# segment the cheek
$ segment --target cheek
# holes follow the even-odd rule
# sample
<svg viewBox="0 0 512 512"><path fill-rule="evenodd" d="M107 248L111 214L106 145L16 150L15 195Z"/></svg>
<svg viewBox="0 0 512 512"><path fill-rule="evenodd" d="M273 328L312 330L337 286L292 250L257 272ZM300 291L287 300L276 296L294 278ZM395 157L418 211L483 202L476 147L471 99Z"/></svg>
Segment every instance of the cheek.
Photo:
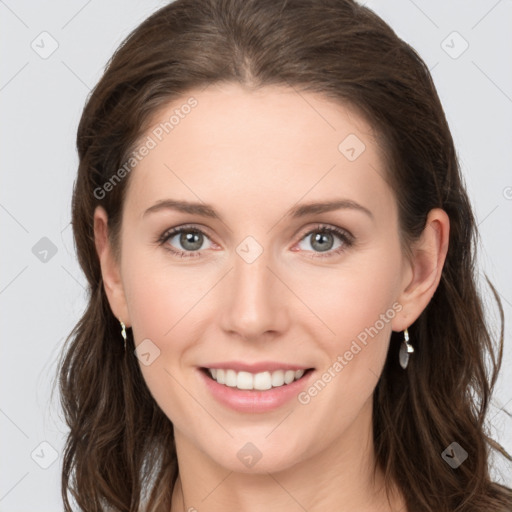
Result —
<svg viewBox="0 0 512 512"><path fill-rule="evenodd" d="M385 362L393 318L401 311L402 307L395 299L397 295L400 271L400 259L397 252L378 250L356 259L336 272L318 271L316 278L309 280L316 285L307 287L303 284L301 293L310 309L320 318L321 322L315 317L309 322L311 326L310 337L316 341L325 356L320 373L326 372L325 381L329 390L320 397L317 404L325 400L325 404L342 399L345 407L335 414L349 414L360 407L372 393Z"/></svg>
<svg viewBox="0 0 512 512"><path fill-rule="evenodd" d="M153 340L161 350L167 350L171 348L175 352L180 349L180 340L187 339L182 330L190 327L190 321L194 314L194 306L201 308L198 302L207 292L205 281L200 279L189 270L183 271L178 268L168 269L161 269L153 266L144 271L133 272L129 278L126 288L134 335L136 343L146 338Z"/></svg>
<svg viewBox="0 0 512 512"><path fill-rule="evenodd" d="M154 339L156 343L160 345L170 338L180 321L201 295L201 280L198 276L199 271L183 265L163 248L144 240L147 234L134 232L123 232L123 255L122 266L123 282L134 335L136 342L146 338Z"/></svg>
<svg viewBox="0 0 512 512"><path fill-rule="evenodd" d="M185 390L194 388L191 372L181 372L182 367L187 365L187 356L195 341L200 339L200 333L194 333L194 314L204 312L198 300L208 292L204 279L198 279L197 275L179 268L159 268L153 264L147 265L151 260L147 258L145 267L143 258L134 258L127 263L128 278L125 286L129 307L136 350L140 354L146 351L150 353L150 364L146 365L139 355L139 364L144 379L153 398L171 421L179 428L186 430L188 426L182 422L195 411L190 404L190 396ZM129 272L128 266L138 270Z"/></svg>
<svg viewBox="0 0 512 512"><path fill-rule="evenodd" d="M317 323L321 328L321 338L327 340L332 347L334 341L341 349L345 343L376 324L379 330L383 329L382 322L379 322L383 315L392 319L397 311L392 307L398 292L399 274L399 259L393 254L377 251L360 258L356 256L345 265L342 263L338 269L334 268L316 269L308 275L299 279L295 277L296 289L309 308L318 318ZM384 323L388 329L388 322Z"/></svg>

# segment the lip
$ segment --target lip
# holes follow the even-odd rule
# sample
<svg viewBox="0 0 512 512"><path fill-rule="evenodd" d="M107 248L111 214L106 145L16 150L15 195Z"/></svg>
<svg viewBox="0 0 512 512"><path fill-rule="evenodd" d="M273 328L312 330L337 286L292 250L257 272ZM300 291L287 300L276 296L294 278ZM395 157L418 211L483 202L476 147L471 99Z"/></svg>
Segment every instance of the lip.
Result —
<svg viewBox="0 0 512 512"><path fill-rule="evenodd" d="M228 362L221 362L202 365L203 368L218 369L232 369L237 372L244 371L251 373L257 373L266 371L289 370L306 370L312 367L308 366L294 365L272 361L265 361L250 364L238 361L232 361Z"/></svg>
<svg viewBox="0 0 512 512"><path fill-rule="evenodd" d="M294 398L308 385L316 371L311 367L300 379L289 384L267 390L260 391L256 390L240 390L235 387L229 387L218 383L208 375L208 371L204 368L198 368L197 371L201 380L205 385L209 393L221 404L239 412L252 413L262 413L271 411L280 407ZM213 368L223 368L219 367L213 366ZM283 369L282 365L278 369Z"/></svg>

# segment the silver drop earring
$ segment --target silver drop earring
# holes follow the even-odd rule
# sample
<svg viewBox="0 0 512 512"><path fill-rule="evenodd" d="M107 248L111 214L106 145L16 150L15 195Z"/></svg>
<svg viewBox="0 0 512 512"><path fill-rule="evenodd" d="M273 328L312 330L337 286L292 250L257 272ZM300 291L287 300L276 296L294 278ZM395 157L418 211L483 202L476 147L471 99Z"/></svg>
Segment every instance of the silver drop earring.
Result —
<svg viewBox="0 0 512 512"><path fill-rule="evenodd" d="M409 342L409 337L408 330L407 327L404 331L404 339L402 342L399 353L399 362L402 368L406 370L409 360L410 354L414 352L414 348Z"/></svg>
<svg viewBox="0 0 512 512"><path fill-rule="evenodd" d="M124 348L126 352L126 340L127 340L125 324L121 321L120 320L121 327L122 329L121 334L124 340Z"/></svg>

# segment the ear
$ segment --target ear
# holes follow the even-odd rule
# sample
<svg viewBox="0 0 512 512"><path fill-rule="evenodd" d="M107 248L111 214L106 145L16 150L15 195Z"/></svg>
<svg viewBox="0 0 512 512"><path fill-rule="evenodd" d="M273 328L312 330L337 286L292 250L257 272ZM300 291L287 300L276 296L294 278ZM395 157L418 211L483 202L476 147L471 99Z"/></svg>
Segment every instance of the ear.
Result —
<svg viewBox="0 0 512 512"><path fill-rule="evenodd" d="M119 266L115 259L108 235L108 217L106 212L103 207L99 206L95 208L94 217L94 234L96 250L99 258L105 291L113 314L128 327L132 325L131 324Z"/></svg>
<svg viewBox="0 0 512 512"><path fill-rule="evenodd" d="M407 264L407 268L405 272L400 295L396 300L403 306L401 312L393 319L392 329L398 332L406 329L416 320L427 306L435 292L439 284L448 249L450 224L448 215L443 209L435 208L429 212L423 233L411 249L412 253L411 259Z"/></svg>

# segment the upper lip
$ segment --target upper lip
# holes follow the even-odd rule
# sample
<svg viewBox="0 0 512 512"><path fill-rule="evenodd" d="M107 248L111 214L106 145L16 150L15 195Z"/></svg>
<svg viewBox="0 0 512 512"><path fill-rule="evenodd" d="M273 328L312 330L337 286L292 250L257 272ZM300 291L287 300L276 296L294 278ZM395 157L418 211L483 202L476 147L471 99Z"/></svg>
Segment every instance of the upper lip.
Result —
<svg viewBox="0 0 512 512"><path fill-rule="evenodd" d="M207 364L203 367L211 369L232 369L237 372L244 371L251 373L257 373L266 371L289 370L306 370L312 367L297 365L272 361L265 361L251 364L237 361L231 361L229 362L220 362Z"/></svg>

